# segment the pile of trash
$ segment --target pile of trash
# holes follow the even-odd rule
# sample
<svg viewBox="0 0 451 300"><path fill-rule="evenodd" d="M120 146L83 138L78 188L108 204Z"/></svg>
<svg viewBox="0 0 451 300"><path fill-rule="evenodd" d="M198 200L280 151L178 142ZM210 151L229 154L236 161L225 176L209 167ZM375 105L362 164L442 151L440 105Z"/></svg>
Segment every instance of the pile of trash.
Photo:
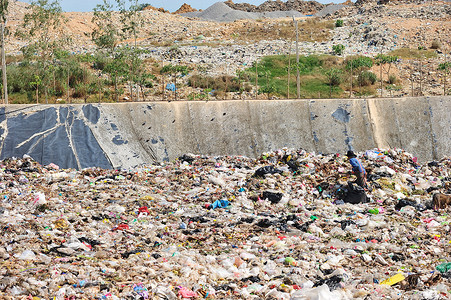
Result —
<svg viewBox="0 0 451 300"><path fill-rule="evenodd" d="M355 178L346 157L339 154L319 155L302 150L282 149L263 154L257 160L239 156L210 157L187 154L173 162L130 169L108 170L96 168L78 170L63 170L53 164L42 166L29 157L1 161L0 178L1 201L0 212L1 240L0 298L5 299L95 299L381 299L449 299L451 270L449 211L445 208L433 208L432 193L450 193L451 158L419 164L414 156L402 150L370 150L360 154L359 159L368 172L368 190L357 191L365 196L349 203L349 195L358 190L352 182Z"/></svg>

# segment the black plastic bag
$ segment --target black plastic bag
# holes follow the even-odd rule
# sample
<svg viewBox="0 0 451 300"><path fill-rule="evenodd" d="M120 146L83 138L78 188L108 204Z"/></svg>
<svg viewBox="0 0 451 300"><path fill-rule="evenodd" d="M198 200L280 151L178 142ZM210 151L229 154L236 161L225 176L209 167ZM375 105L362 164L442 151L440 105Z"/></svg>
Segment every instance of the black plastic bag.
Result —
<svg viewBox="0 0 451 300"><path fill-rule="evenodd" d="M368 198L364 190L364 189L359 186L355 185L351 182L348 182L348 192L346 196L343 200L346 203L357 204L362 203L366 203L368 202Z"/></svg>
<svg viewBox="0 0 451 300"><path fill-rule="evenodd" d="M266 167L262 167L256 170L253 176L256 177L262 177L267 174L275 174L277 173L281 174L283 172L280 170L273 167L275 166L264 166Z"/></svg>
<svg viewBox="0 0 451 300"><path fill-rule="evenodd" d="M402 199L395 205L395 209L399 211L402 208L406 206L411 206L420 211L426 210L424 209L426 208L422 206L417 204L415 201L405 200L407 199Z"/></svg>
<svg viewBox="0 0 451 300"><path fill-rule="evenodd" d="M283 194L281 193L276 193L268 191L264 191L262 194L262 199L264 200L268 199L270 202L274 204L280 202L281 198L282 200Z"/></svg>

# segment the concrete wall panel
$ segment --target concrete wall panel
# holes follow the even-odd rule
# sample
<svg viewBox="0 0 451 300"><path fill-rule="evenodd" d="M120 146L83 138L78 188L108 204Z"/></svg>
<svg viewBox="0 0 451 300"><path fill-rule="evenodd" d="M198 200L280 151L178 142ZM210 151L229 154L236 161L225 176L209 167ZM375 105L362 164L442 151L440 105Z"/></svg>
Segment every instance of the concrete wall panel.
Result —
<svg viewBox="0 0 451 300"><path fill-rule="evenodd" d="M344 153L350 149L357 151L375 148L402 148L425 160L439 159L451 153L451 97L387 99L350 99L328 100L231 101L205 102L197 101L72 105L8 105L0 108L0 149L2 158L29 154L42 163L54 162L63 167L83 168L90 166L113 167L130 167L151 162L172 160L185 153L212 155L240 155L255 157L264 152L286 147L299 148L320 153Z"/></svg>

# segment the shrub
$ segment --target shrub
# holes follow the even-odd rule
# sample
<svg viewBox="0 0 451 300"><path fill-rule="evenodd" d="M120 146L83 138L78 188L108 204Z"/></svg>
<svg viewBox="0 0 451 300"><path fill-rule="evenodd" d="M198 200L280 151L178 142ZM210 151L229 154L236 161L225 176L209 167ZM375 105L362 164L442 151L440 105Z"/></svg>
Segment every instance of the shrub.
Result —
<svg viewBox="0 0 451 300"><path fill-rule="evenodd" d="M94 69L99 70L103 70L106 68L107 64L111 62L111 59L107 57L102 55L99 55L94 58L93 67Z"/></svg>
<svg viewBox="0 0 451 300"><path fill-rule="evenodd" d="M319 67L322 65L322 61L320 60L318 56L312 55L308 55L310 56L301 56L299 60L301 69L301 72L308 73L312 71L313 71L314 68Z"/></svg>
<svg viewBox="0 0 451 300"><path fill-rule="evenodd" d="M441 44L440 41L436 40L433 40L430 47L432 49L439 49L441 48Z"/></svg>
<svg viewBox="0 0 451 300"><path fill-rule="evenodd" d="M328 85L331 86L339 86L342 80L341 75L341 70L334 68L333 68L326 71L325 74L328 80Z"/></svg>
<svg viewBox="0 0 451 300"><path fill-rule="evenodd" d="M372 85L377 81L377 76L373 72L367 71L362 71L358 76L358 82L361 86L365 86Z"/></svg>
<svg viewBox="0 0 451 300"><path fill-rule="evenodd" d="M337 44L339 45L334 45L333 44L332 49L335 55L342 55L345 48L345 46L341 44Z"/></svg>
<svg viewBox="0 0 451 300"><path fill-rule="evenodd" d="M88 89L86 85L84 84L78 84L75 86L75 90L73 92L72 97L75 98L83 98L87 96L88 94Z"/></svg>
<svg viewBox="0 0 451 300"><path fill-rule="evenodd" d="M343 27L343 22L344 24L343 20L339 20L341 19L337 20L336 19L335 27Z"/></svg>
<svg viewBox="0 0 451 300"><path fill-rule="evenodd" d="M349 70L351 67L355 69L363 68L370 68L373 66L373 62L372 58L364 56L359 56L359 57L352 59L348 60L346 64L346 66Z"/></svg>
<svg viewBox="0 0 451 300"><path fill-rule="evenodd" d="M438 69L439 70L447 72L450 70L451 70L451 62L447 62L439 64Z"/></svg>
<svg viewBox="0 0 451 300"><path fill-rule="evenodd" d="M197 75L192 75L188 81L188 85L192 87L197 87L205 89L206 88L212 88L217 91L237 92L241 91L241 86L236 77L228 76L225 75L216 77L205 76ZM244 87L246 91L250 89L249 85Z"/></svg>
<svg viewBox="0 0 451 300"><path fill-rule="evenodd" d="M398 80L396 76L394 75L390 75L388 81L389 84L395 84Z"/></svg>

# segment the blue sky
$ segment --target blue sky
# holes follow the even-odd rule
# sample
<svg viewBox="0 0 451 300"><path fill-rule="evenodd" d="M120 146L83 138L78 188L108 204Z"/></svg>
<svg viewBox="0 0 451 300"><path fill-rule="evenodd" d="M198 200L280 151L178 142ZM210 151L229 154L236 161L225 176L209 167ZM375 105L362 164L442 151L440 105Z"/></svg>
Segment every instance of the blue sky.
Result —
<svg viewBox="0 0 451 300"><path fill-rule="evenodd" d="M176 10L184 3L186 3L197 9L204 9L219 1L217 0L140 0L139 3L148 3L156 7L162 7L172 12ZM60 0L60 3L64 11L92 11L94 7L98 4L103 3L103 0ZM245 1L235 0L234 3L240 3L245 2L256 5L263 3L266 0L249 0ZM335 0L317 0L318 2L323 3L340 2ZM23 1L29 3L32 1L28 0L29 1ZM109 1L114 2L114 0ZM340 1L344 2L345 0Z"/></svg>

